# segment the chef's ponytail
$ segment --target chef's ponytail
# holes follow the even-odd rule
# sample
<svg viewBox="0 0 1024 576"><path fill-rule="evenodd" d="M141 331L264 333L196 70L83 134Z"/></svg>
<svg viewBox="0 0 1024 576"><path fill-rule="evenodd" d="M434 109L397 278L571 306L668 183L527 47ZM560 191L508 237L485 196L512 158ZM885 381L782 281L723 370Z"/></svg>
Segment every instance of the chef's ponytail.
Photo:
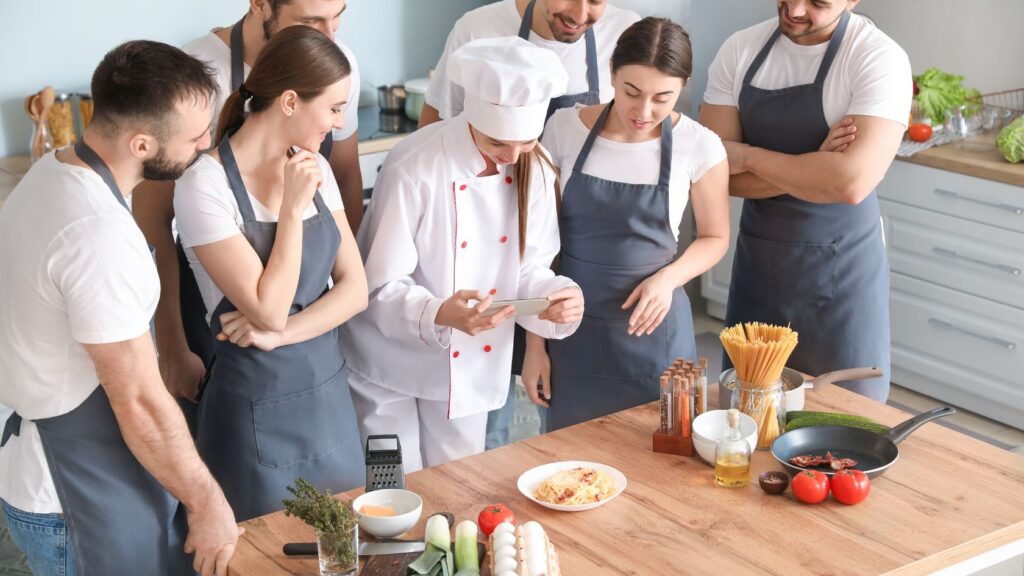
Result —
<svg viewBox="0 0 1024 576"><path fill-rule="evenodd" d="M529 207L529 193L533 174L535 169L540 173L541 177L545 177L545 165L555 172L555 166L539 144L530 151L520 154L513 170L517 190L518 208L519 257L523 259L527 237L527 227ZM557 176L554 181L556 189L556 208L558 205Z"/></svg>
<svg viewBox="0 0 1024 576"><path fill-rule="evenodd" d="M246 101L249 105L249 113L256 114L267 109L285 91L292 90L304 101L312 100L328 87L351 74L351 64L335 42L320 32L308 26L297 25L287 27L275 33L260 52L250 73L240 88L229 96L220 115L217 133L217 141L238 129L244 121Z"/></svg>

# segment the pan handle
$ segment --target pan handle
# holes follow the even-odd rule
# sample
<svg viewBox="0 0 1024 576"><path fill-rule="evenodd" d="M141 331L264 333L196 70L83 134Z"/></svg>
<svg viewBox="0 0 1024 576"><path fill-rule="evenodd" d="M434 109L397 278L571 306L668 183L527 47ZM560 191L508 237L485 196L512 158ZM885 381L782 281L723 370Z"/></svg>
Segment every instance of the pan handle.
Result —
<svg viewBox="0 0 1024 576"><path fill-rule="evenodd" d="M814 387L819 388L833 383L857 380L864 380L883 376L883 371L877 367L864 367L862 368L852 368L839 370L826 373L813 378Z"/></svg>
<svg viewBox="0 0 1024 576"><path fill-rule="evenodd" d="M941 407L917 415L895 426L888 432L882 435L897 445L920 426L932 420L939 418L956 414L956 409L949 407Z"/></svg>

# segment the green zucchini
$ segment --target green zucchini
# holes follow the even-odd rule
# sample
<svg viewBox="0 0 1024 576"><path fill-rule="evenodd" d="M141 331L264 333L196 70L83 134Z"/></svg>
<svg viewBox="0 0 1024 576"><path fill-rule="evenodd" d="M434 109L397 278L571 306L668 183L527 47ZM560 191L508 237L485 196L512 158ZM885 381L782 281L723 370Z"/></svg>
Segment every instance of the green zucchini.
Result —
<svg viewBox="0 0 1024 576"><path fill-rule="evenodd" d="M879 434L884 434L891 428L866 417L848 414L810 411L793 411L787 413L787 431L812 426L822 426L835 425L866 429Z"/></svg>

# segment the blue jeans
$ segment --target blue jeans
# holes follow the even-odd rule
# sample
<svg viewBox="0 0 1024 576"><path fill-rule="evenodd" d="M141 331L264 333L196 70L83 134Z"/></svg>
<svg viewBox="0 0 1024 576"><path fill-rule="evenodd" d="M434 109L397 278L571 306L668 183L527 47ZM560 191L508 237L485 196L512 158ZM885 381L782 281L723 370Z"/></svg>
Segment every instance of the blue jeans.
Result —
<svg viewBox="0 0 1024 576"><path fill-rule="evenodd" d="M71 543L62 514L40 514L21 511L0 499L7 525L15 543L27 557L30 569L37 575L73 576L75 572Z"/></svg>
<svg viewBox="0 0 1024 576"><path fill-rule="evenodd" d="M511 422L514 411L515 401L516 375L513 374L510 379L508 395L504 406L488 413L485 446L486 450L500 447L509 443L509 439ZM546 433L547 408L537 405L538 414L540 419L539 434Z"/></svg>

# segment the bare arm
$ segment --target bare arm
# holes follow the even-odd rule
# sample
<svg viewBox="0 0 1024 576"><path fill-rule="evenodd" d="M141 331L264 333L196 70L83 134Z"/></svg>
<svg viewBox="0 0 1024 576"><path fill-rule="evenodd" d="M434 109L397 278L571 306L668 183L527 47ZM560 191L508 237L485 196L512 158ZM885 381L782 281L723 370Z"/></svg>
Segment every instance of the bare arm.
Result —
<svg viewBox="0 0 1024 576"><path fill-rule="evenodd" d="M743 142L742 126L738 109L734 106L714 105L705 103L700 107L699 122L715 132L728 146L728 142ZM771 184L754 174L748 173L737 173L730 157L730 168L733 172L728 185L730 195L741 198L760 199L768 198L784 194L779 188Z"/></svg>
<svg viewBox="0 0 1024 576"><path fill-rule="evenodd" d="M135 188L132 198L132 208L133 214L148 243L156 248L156 263L161 285L160 297L154 318L160 373L172 396L190 399L194 398L205 372L201 359L190 351L185 338L180 307L179 266L177 251L172 233L174 183L167 181L144 181Z"/></svg>
<svg viewBox="0 0 1024 576"><path fill-rule="evenodd" d="M349 228L354 232L358 231L363 215L363 189L361 173L358 156L358 132L343 140L334 142L329 162L336 181L339 187Z"/></svg>
<svg viewBox="0 0 1024 576"><path fill-rule="evenodd" d="M428 104L424 103L419 116L418 127L421 128L441 120L439 115L439 111Z"/></svg>
<svg viewBox="0 0 1024 576"><path fill-rule="evenodd" d="M324 176L312 153L303 150L288 160L285 169L284 197L281 204L274 244L265 268L259 256L241 233L213 243L194 247L196 255L211 278L232 304L261 329L279 332L285 328L297 286L302 257L303 213Z"/></svg>
<svg viewBox="0 0 1024 576"><path fill-rule="evenodd" d="M277 347L306 341L321 335L342 324L366 308L368 301L367 282L358 248L341 210L333 213L342 238L332 272L333 286L327 293L309 306L288 318L286 328L281 332L267 332L256 327L241 313L236 311L221 315L222 331L218 338L222 340L228 340L243 347L254 346L263 350L271 350Z"/></svg>
<svg viewBox="0 0 1024 576"><path fill-rule="evenodd" d="M197 570L201 567L204 575L212 573L216 565L220 574L226 573L226 565L234 551L240 529L236 526L234 516L220 488L198 455L181 411L166 390L161 380L150 335L146 333L131 340L116 343L83 345L95 364L98 377L107 395L127 446L138 461L156 480L185 505L189 512L189 534L185 551L195 550Z"/></svg>
<svg viewBox="0 0 1024 576"><path fill-rule="evenodd" d="M857 129L856 139L842 152L829 152L817 151L795 156L744 145L734 146L730 149L730 162L736 158L738 171L748 171L785 190L791 195L809 202L857 204L864 200L880 182L892 161L899 146L904 128L898 122L870 116L852 116Z"/></svg>

